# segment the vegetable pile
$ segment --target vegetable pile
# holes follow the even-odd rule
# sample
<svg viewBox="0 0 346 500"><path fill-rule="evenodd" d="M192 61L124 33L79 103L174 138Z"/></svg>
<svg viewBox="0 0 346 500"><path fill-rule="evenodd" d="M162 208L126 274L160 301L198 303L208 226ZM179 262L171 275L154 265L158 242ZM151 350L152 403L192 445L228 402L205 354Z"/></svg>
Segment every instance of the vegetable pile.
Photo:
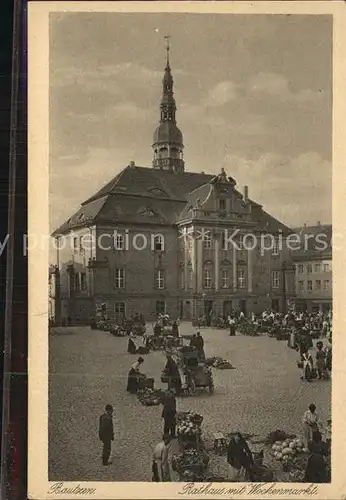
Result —
<svg viewBox="0 0 346 500"><path fill-rule="evenodd" d="M143 405L148 406L153 406L161 404L164 396L164 392L160 390L155 390L147 388L143 388L145 389L139 390L137 391L137 395L138 399Z"/></svg>
<svg viewBox="0 0 346 500"><path fill-rule="evenodd" d="M201 430L200 426L201 426L203 420L202 416L196 413L190 412L186 412L184 413L178 413L177 418L177 431L179 435L186 437L195 437L201 435Z"/></svg>
<svg viewBox="0 0 346 500"><path fill-rule="evenodd" d="M191 449L183 451L185 452L173 456L172 463L174 466L175 470L179 471L183 471L189 468L204 469L208 468L209 459L208 455L204 452L199 450L194 449Z"/></svg>
<svg viewBox="0 0 346 500"><path fill-rule="evenodd" d="M209 366L211 366L218 369L234 369L234 368L230 362L220 357L210 357L212 358L207 358L206 363Z"/></svg>
<svg viewBox="0 0 346 500"><path fill-rule="evenodd" d="M265 440L266 444L270 445L277 444L277 442L282 442L287 440L291 440L297 437L294 435L290 435L285 432L281 430L276 430L268 434Z"/></svg>
<svg viewBox="0 0 346 500"><path fill-rule="evenodd" d="M276 441L272 446L272 450L274 457L278 460L283 462L284 464L290 461L296 456L302 453L307 453L308 449L304 448L303 442L298 438L282 441Z"/></svg>

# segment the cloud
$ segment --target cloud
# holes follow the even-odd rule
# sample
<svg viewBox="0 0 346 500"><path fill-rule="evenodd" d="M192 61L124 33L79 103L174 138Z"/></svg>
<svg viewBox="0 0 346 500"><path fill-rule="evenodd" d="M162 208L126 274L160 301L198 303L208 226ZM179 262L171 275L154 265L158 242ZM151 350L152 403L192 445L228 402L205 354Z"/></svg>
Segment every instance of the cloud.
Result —
<svg viewBox="0 0 346 500"><path fill-rule="evenodd" d="M111 118L119 120L142 121L150 120L154 120L153 111L150 109L141 107L132 102L123 102L125 103L120 103L112 107L106 112L107 118Z"/></svg>
<svg viewBox="0 0 346 500"><path fill-rule="evenodd" d="M300 155L294 158L272 153L265 154L255 159L250 160L244 157L230 156L226 158L226 169L229 175L235 178L241 186L249 184L249 194L250 198L262 204L269 213L290 226L301 225L305 222L316 225L317 220L327 223L331 223L332 197L332 164L315 152L311 151Z"/></svg>
<svg viewBox="0 0 346 500"><path fill-rule="evenodd" d="M210 90L207 97L203 103L205 106L216 107L222 106L230 101L234 100L237 97L236 86L232 81L226 80L228 81L223 81L218 83L213 87Z"/></svg>
<svg viewBox="0 0 346 500"><path fill-rule="evenodd" d="M272 96L282 100L289 100L293 102L298 102L302 103L315 102L323 97L324 93L320 90L305 89L295 92L291 90L289 81L285 76L274 73L259 73L253 77L250 78L246 86L247 93L259 97L262 95Z"/></svg>
<svg viewBox="0 0 346 500"><path fill-rule="evenodd" d="M272 95L279 95L283 93L290 93L289 89L288 80L282 75L271 73L259 73L250 79L247 86L249 92L260 93L266 93Z"/></svg>

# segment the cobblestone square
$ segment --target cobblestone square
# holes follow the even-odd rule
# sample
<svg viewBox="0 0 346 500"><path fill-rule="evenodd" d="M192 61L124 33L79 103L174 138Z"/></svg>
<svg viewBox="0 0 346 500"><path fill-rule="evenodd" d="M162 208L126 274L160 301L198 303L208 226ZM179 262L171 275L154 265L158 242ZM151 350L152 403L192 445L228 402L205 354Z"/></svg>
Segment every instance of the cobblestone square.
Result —
<svg viewBox="0 0 346 500"><path fill-rule="evenodd" d="M106 332L92 330L87 327L55 328L50 335L49 384L49 481L151 481L151 459L154 446L160 441L162 434L161 406L147 407L140 404L136 396L126 392L127 373L137 357L127 353L127 338L117 338ZM215 393L210 396L207 391L198 392L195 397L178 398L178 411L193 410L203 415L203 435L206 440L211 440L214 433L219 431L227 433L237 430L263 438L271 431L281 429L287 432L299 434L302 429L301 421L303 413L310 403L315 403L320 417L324 422L330 417L331 401L331 384L327 381L315 381L309 384L300 380L300 372L296 364L298 354L287 347L286 343L264 336L257 337L241 336L229 337L228 330L208 329L201 330L205 343L206 356L220 356L232 362L235 370L221 370L213 369ZM115 439L112 446L112 465L104 468L101 463L101 444L98 438L98 419L108 402L114 406ZM159 376L165 364L165 353L157 351L146 355L142 370L149 376L155 378L155 386L164 388ZM179 333L191 333L196 330L187 323L182 323Z"/></svg>

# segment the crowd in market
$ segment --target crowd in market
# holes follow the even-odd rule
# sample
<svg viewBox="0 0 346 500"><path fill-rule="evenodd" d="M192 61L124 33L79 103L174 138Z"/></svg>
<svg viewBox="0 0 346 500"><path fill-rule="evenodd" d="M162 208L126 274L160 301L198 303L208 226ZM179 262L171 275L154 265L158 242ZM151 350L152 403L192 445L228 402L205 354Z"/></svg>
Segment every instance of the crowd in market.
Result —
<svg viewBox="0 0 346 500"><path fill-rule="evenodd" d="M224 319L228 326L230 336L234 336L240 324L250 323L260 329L269 328L279 331L284 330L289 332L288 346L299 351L302 371L301 379L309 382L315 378L322 380L330 378L331 368L332 313L304 313L291 311L286 314L265 311L259 316L252 314L250 319L245 317L244 312L233 312ZM170 351L166 349L166 363L162 372L166 378L168 388L162 399L163 438L154 449L152 464L152 479L157 482L172 480L171 469L169 460L171 441L177 438L177 406L176 397L180 396L183 384L188 382L182 376L181 368ZM331 445L331 419L325 425L320 419L313 403L302 417L302 434L308 457L305 473L305 481L319 483L328 481L326 458L330 455ZM230 437L227 447L227 461L229 468L229 481L255 481L255 470L261 470L246 440L239 431ZM129 331L128 352L133 354L148 353L152 345L152 337L159 337L166 327L170 329L169 333L171 337L180 339L179 320L171 321L168 315L159 315L153 327L153 336L145 332L140 337L141 343L133 332ZM99 437L103 444L102 461L104 466L110 464L111 441L115 438L112 421L113 409L111 405L106 405L105 413L100 416ZM147 377L140 371L145 359L140 355L128 373L127 391L135 395L141 387L141 381ZM200 361L205 361L204 342L201 332L191 335L190 345L195 351ZM316 350L314 358L310 351L317 331L320 339L316 344ZM188 372L183 372L183 376L188 376Z"/></svg>

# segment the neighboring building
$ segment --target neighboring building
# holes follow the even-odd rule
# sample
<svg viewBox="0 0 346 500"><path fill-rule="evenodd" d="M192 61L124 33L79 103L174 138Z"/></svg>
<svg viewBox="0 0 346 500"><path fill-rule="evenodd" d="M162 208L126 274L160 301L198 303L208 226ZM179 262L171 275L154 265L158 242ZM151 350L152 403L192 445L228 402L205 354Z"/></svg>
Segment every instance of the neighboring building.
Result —
<svg viewBox="0 0 346 500"><path fill-rule="evenodd" d="M280 249L280 238L284 239L291 233L290 229L264 211L263 207L250 199L247 187L242 195L236 188L236 182L223 171L218 175L185 171L183 136L176 123L176 106L173 94L173 81L167 53L167 61L163 81L163 93L160 108L160 123L154 134L152 167L139 167L132 162L96 194L82 204L81 208L53 234L63 248L57 252L60 272L61 317L83 322L89 320L102 305L106 304L108 317L113 318L142 313L147 320L154 320L159 312L167 311L172 317L189 319L212 311L214 316L226 314L233 309L242 309L245 313L260 312L267 307L283 311L294 294L294 271L290 263L289 252ZM239 230L237 237L238 244L246 233L251 233L257 238L273 235L277 244L274 248L261 254L259 247L248 251L225 243L234 230ZM251 239L242 243L251 246Z"/></svg>
<svg viewBox="0 0 346 500"><path fill-rule="evenodd" d="M332 309L332 248L331 244L332 238L332 226L318 224L315 226L305 226L294 230L300 237L303 246L298 250L292 251L292 257L295 267L296 309L311 311L327 311Z"/></svg>
<svg viewBox="0 0 346 500"><path fill-rule="evenodd" d="M50 321L54 321L55 319L56 296L56 270L55 266L51 265L49 267L48 283L49 297L49 304L48 317Z"/></svg>

